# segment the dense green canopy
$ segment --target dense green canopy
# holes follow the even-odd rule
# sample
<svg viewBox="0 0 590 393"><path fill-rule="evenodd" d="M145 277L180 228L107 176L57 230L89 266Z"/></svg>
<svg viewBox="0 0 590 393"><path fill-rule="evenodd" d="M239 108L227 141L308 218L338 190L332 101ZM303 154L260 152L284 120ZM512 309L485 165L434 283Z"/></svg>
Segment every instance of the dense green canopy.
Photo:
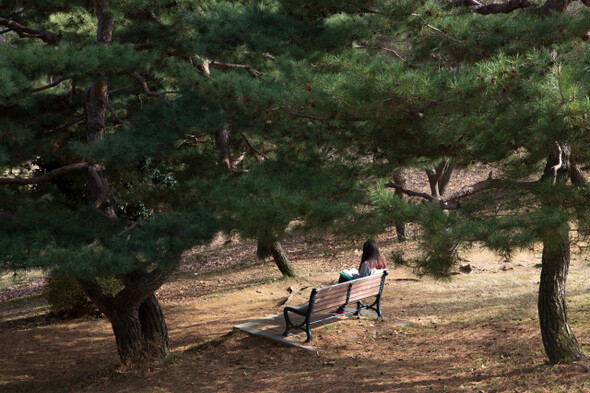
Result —
<svg viewBox="0 0 590 393"><path fill-rule="evenodd" d="M318 229L338 224L352 232L373 233L399 221L421 222L425 253L418 266L424 272L445 275L455 266L457 245L479 241L505 255L540 241L548 252L554 248L569 251L568 227L575 220L579 228L588 226L588 188L579 169L589 162L590 46L587 42L590 14L586 1L512 1L487 7L475 1L410 0L340 1L217 1L171 0L111 2L98 0L93 3L73 1L7 1L0 3L0 104L0 266L3 270L38 266L76 276L91 298L107 311L128 292L106 297L94 284L96 276L118 276L128 287L142 283L150 297L158 285L147 285L155 276L159 285L178 262L183 251L210 238L218 230L232 230L266 243L281 239L290 221ZM429 203L409 206L387 191L383 184L402 168L430 166L444 158L465 167L477 162L494 166L494 177L470 194L438 198L422 197ZM106 312L119 335L117 311ZM144 296L133 300L136 308L146 301ZM552 246L552 238L565 239L559 246Z"/></svg>

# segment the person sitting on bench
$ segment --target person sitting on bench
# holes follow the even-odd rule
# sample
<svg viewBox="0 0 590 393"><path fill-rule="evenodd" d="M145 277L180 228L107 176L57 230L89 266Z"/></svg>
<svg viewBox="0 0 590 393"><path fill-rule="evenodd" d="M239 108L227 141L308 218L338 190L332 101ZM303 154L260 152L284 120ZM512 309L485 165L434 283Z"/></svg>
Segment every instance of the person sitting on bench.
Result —
<svg viewBox="0 0 590 393"><path fill-rule="evenodd" d="M339 283L345 282L356 279L376 274L380 274L387 269L387 264L381 255L377 244L373 241L367 240L363 246L363 251L361 259L361 263L358 270L354 268L342 271L339 278ZM345 313L345 307L341 306L332 313L342 314Z"/></svg>

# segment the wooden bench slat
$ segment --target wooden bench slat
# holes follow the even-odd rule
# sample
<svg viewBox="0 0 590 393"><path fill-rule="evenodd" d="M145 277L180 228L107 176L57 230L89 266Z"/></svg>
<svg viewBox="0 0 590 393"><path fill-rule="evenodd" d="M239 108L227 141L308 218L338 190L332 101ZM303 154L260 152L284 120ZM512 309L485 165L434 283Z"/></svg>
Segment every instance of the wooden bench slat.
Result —
<svg viewBox="0 0 590 393"><path fill-rule="evenodd" d="M357 279L323 288L314 289L307 305L303 305L299 307L285 307L284 312L287 326L284 335L287 335L290 329L297 328L305 330L307 335L307 342L311 341L311 332L310 327L313 322L311 318L312 313L309 312L309 307L313 306L312 312L320 311L353 303L376 295L375 301L370 304L359 304L356 310L371 309L376 311L379 317L383 317L381 313L380 302L384 280L388 273L385 271L381 274ZM298 314L302 313L305 318L304 324L293 324L288 315L291 312Z"/></svg>
<svg viewBox="0 0 590 393"><path fill-rule="evenodd" d="M373 285L359 286L361 287L355 286L353 283L351 290L351 297L355 293L371 293L378 294L380 290L380 283ZM325 301L330 301L335 298L342 298L346 299L346 296L348 292L348 286L345 291L340 291L333 293L323 294L320 296L316 295L315 304L321 303Z"/></svg>

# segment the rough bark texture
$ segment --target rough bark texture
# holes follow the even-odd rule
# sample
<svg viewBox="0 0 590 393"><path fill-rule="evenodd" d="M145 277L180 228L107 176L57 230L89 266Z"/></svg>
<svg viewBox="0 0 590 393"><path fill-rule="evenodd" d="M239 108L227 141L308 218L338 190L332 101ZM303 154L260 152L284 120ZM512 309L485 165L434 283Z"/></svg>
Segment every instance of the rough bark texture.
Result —
<svg viewBox="0 0 590 393"><path fill-rule="evenodd" d="M396 222L395 224L397 237L399 242L404 242L409 238L409 233L408 226L406 222ZM396 172L393 176L394 181L403 187L407 186L406 185L406 180L404 175L400 172ZM395 194L402 200L404 195L400 190L396 189Z"/></svg>
<svg viewBox="0 0 590 393"><path fill-rule="evenodd" d="M279 269L284 276L295 277L295 272L289 261L288 257L286 253L283 249L280 241L277 240L268 246L276 264Z"/></svg>
<svg viewBox="0 0 590 393"><path fill-rule="evenodd" d="M551 364L565 363L586 358L581 348L569 326L567 316L567 311L565 299L565 290L570 258L570 249L567 224L560 228L556 228L543 242L542 267L538 304L539 319L544 347Z"/></svg>
<svg viewBox="0 0 590 393"><path fill-rule="evenodd" d="M454 169L454 164L445 158L440 164L433 168L426 170L430 187L431 189L431 194L435 197L440 197L444 194L452 176Z"/></svg>
<svg viewBox="0 0 590 393"><path fill-rule="evenodd" d="M216 131L215 138L216 148L219 152L219 164L229 168L231 167L231 159L229 147L230 132L228 124L224 124L220 129Z"/></svg>
<svg viewBox="0 0 590 393"><path fill-rule="evenodd" d="M165 356L169 354L167 326L162 311L154 293L167 279L173 269L165 270L156 269L151 272L136 271L128 274L121 279L126 286L115 297L108 293L94 280L86 279L79 279L79 283L87 295L110 321L115 335L118 353L123 364L129 364Z"/></svg>
<svg viewBox="0 0 590 393"><path fill-rule="evenodd" d="M256 257L260 260L264 260L267 258L272 256L272 253L269 247L265 245L259 240L257 243Z"/></svg>
<svg viewBox="0 0 590 393"><path fill-rule="evenodd" d="M550 11L564 12L572 2L572 0L547 0L544 5L543 10L546 14Z"/></svg>
<svg viewBox="0 0 590 393"><path fill-rule="evenodd" d="M495 3L479 7L475 10L476 12L484 15L498 13L509 13L517 9L531 6L531 0L510 0L505 3Z"/></svg>
<svg viewBox="0 0 590 393"><path fill-rule="evenodd" d="M543 239L542 267L538 303L539 320L544 347L549 360L552 364L565 363L586 358L583 352L568 324L565 291L570 259L569 226L567 222L563 222L558 228L551 228ZM571 172L571 152L568 145L556 145L548 158L542 180L564 183L569 179Z"/></svg>

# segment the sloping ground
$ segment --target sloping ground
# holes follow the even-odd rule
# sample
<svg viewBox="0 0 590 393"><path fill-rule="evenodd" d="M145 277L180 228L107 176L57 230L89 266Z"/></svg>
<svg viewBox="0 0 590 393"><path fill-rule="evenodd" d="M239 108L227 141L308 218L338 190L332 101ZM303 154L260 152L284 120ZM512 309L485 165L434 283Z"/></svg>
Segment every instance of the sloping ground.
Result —
<svg viewBox="0 0 590 393"><path fill-rule="evenodd" d="M472 273L457 275L449 283L417 278L407 269L392 269L385 290L383 310L388 319L384 321L367 318L341 320L314 330L315 352L285 346L232 330L234 325L280 312L284 306L305 302L312 287L336 282L338 270L359 263L353 245L328 239L311 247L299 236L286 241L301 279L282 280L272 262L254 263L251 256L252 244L224 238L199 252L199 258L222 261L232 258L234 267L227 270L196 271L188 260L184 269L158 292L167 317L173 354L168 360L131 370L119 368L111 326L103 319L56 321L43 319L43 303L35 297L0 303L3 322L0 326L0 392L53 392L72 391L95 392L388 392L590 392L589 364L550 366L546 364L539 331L536 307L540 256L538 252L518 255L509 265L490 253L478 251L462 255L473 268ZM590 270L585 261L574 258L568 284L569 315L573 330L584 347L590 349L590 309L588 277ZM386 255L401 247L412 252L416 244L398 245L391 234L377 239Z"/></svg>

